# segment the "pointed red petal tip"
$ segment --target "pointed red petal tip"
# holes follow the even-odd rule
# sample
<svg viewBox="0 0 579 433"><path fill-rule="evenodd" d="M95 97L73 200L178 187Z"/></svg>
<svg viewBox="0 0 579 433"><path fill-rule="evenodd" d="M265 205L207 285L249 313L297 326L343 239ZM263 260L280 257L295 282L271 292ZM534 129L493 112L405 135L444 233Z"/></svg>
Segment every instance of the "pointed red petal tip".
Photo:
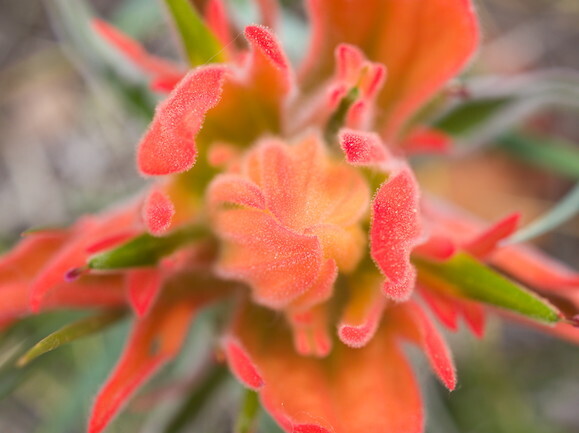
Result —
<svg viewBox="0 0 579 433"><path fill-rule="evenodd" d="M244 32L245 36L254 48L259 49L272 63L277 68L283 70L289 70L289 64L278 40L268 29L262 26L251 25L246 27Z"/></svg>
<svg viewBox="0 0 579 433"><path fill-rule="evenodd" d="M130 304L138 317L143 317L148 313L157 297L162 286L162 272L157 268L136 269L129 272L127 278L127 285Z"/></svg>
<svg viewBox="0 0 579 433"><path fill-rule="evenodd" d="M358 166L379 165L383 164L392 158L385 146L377 134L352 130L353 129L342 129L339 134L339 141L349 163Z"/></svg>
<svg viewBox="0 0 579 433"><path fill-rule="evenodd" d="M264 385L264 381L256 366L251 359L249 355L237 340L232 337L227 337L224 343L224 348L227 360L232 371L236 377L250 389L257 390Z"/></svg>
<svg viewBox="0 0 579 433"><path fill-rule="evenodd" d="M161 235L169 229L173 217L175 213L175 208L173 203L165 193L159 190L153 190L145 200L142 212L144 222L149 232L154 235Z"/></svg>
<svg viewBox="0 0 579 433"><path fill-rule="evenodd" d="M413 250L412 254L426 258L436 260L446 260L452 257L457 252L457 245L450 239L443 236L432 236L424 243L419 245Z"/></svg>
<svg viewBox="0 0 579 433"><path fill-rule="evenodd" d="M450 351L445 340L434 324L426 313L416 302L411 300L394 310L392 316L396 322L396 326L400 333L411 341L420 346L427 357L432 369L436 374L442 383L451 391L456 387L456 371Z"/></svg>
<svg viewBox="0 0 579 433"><path fill-rule="evenodd" d="M497 247L500 241L506 238L515 232L519 224L521 214L517 212L507 216L494 224L485 231L469 242L464 245L463 249L478 258L483 258L494 251Z"/></svg>
<svg viewBox="0 0 579 433"><path fill-rule="evenodd" d="M340 325L338 329L338 335L341 341L348 346L354 348L360 348L365 346L371 339L376 332L378 321L368 322L362 325L357 326L349 325Z"/></svg>
<svg viewBox="0 0 579 433"><path fill-rule="evenodd" d="M452 147L452 138L448 135L439 130L424 128L420 128L411 132L409 136L405 140L402 145L405 150L407 155L426 154L448 154Z"/></svg>
<svg viewBox="0 0 579 433"><path fill-rule="evenodd" d="M195 137L202 125L206 113L220 101L226 68L222 66L208 66L191 70L180 82L170 95L158 107L152 122L139 145L137 158L138 166L142 174L152 176L165 175L187 171L194 165L196 157Z"/></svg>
<svg viewBox="0 0 579 433"><path fill-rule="evenodd" d="M371 231L371 253L374 260L387 279L384 284L383 289L387 297L399 302L407 300L411 295L414 288L416 277L416 271L410 261L411 250L420 242L422 231L419 210L419 193L418 184L409 167L403 166L382 185L374 198Z"/></svg>

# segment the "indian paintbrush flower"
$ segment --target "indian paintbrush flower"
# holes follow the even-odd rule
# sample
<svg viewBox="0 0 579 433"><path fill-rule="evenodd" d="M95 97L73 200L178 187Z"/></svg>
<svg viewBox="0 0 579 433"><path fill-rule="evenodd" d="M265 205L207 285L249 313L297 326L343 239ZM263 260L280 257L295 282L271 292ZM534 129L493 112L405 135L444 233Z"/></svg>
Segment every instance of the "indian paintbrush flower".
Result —
<svg viewBox="0 0 579 433"><path fill-rule="evenodd" d="M0 261L0 319L4 327L29 314L62 307L132 308L136 321L122 357L96 399L89 425L89 433L101 432L136 389L178 353L196 311L210 303L234 300L236 307L219 344L232 372L244 385L259 392L263 406L287 432L422 432L425 424L417 383L400 345L406 340L420 346L443 385L452 390L456 385L455 370L449 350L432 317L454 331L461 316L476 335L483 335L487 304L557 325L549 330L578 341L579 335L553 305L488 267L488 262L549 298L554 293L569 300L577 312L579 276L529 247L499 245L517 229L518 213L489 227L430 197L422 196L408 157L419 152L439 152L449 146L450 137L419 122L419 110L467 64L480 39L474 11L469 0L372 0L361 3L344 0L308 0L307 7L312 26L311 45L296 73L271 29L255 24L243 29L246 45L232 44L232 26L221 0L209 0L202 9L207 24L197 23L218 50L208 64L187 69L150 55L140 45L101 20L94 23L95 30L150 76L152 89L167 93L137 149L137 164L142 175L155 179L148 192L129 204L98 215L84 217L69 229L32 232ZM273 25L278 12L274 2L261 1L260 6L266 22Z"/></svg>

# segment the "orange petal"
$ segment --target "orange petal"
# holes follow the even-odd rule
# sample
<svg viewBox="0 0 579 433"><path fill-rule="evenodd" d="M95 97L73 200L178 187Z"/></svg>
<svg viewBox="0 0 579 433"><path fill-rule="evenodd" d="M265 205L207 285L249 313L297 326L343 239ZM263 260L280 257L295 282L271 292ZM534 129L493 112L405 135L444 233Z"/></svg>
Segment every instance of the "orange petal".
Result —
<svg viewBox="0 0 579 433"><path fill-rule="evenodd" d="M197 152L195 145L195 137L202 125L206 112L216 106L220 99L222 86L226 69L221 66L208 66L195 69L188 73L165 101L158 105L152 123L139 144L137 160L140 171L145 175L164 175L186 171L194 165Z"/></svg>
<svg viewBox="0 0 579 433"><path fill-rule="evenodd" d="M382 280L381 276L363 276L355 279L350 279L352 286L351 295L338 327L338 334L341 341L348 346L355 348L363 347L372 339L379 325L387 301L381 290Z"/></svg>
<svg viewBox="0 0 579 433"><path fill-rule="evenodd" d="M334 433L421 433L423 429L423 415L417 383L409 366L388 327L381 327L376 337L362 349L351 349L339 343L326 359L299 356L293 348L291 335L286 325L268 311L254 308L243 312L231 332L244 349L248 361L258 370L263 381L259 391L263 406L287 432Z"/></svg>
<svg viewBox="0 0 579 433"><path fill-rule="evenodd" d="M395 135L404 122L438 90L462 69L476 48L478 41L478 27L470 0L433 0L426 2L419 0L394 1L366 0L363 5L349 0L308 0L308 9L313 28L311 45L301 72L306 88L311 88L330 76L332 65L332 52L339 43L348 43L360 47L370 60L384 64L388 70L389 79L378 99L382 110L385 128L383 132L388 137Z"/></svg>
<svg viewBox="0 0 579 433"><path fill-rule="evenodd" d="M453 390L456 385L456 370L448 347L444 339L426 314L418 304L412 301L410 301L388 312L393 316L397 326L401 331L405 331L405 337L409 339L420 346L426 354L433 369L441 381L449 390Z"/></svg>
<svg viewBox="0 0 579 433"><path fill-rule="evenodd" d="M403 167L396 173L392 174L388 180L380 187L374 199L371 232L371 252L374 260L387 279L384 285L384 292L390 298L397 301L403 301L409 298L413 290L416 278L416 272L410 261L410 255L412 250L419 242L421 234L421 226L419 210L419 193L417 181L408 167Z"/></svg>
<svg viewBox="0 0 579 433"><path fill-rule="evenodd" d="M322 249L317 237L310 235L300 235L280 225L270 214L263 211L251 209L231 209L217 213L217 222L218 232L226 241L219 265L219 272L226 277L247 281L252 287L255 300L261 304L274 308L282 308L312 287L320 272L322 263Z"/></svg>

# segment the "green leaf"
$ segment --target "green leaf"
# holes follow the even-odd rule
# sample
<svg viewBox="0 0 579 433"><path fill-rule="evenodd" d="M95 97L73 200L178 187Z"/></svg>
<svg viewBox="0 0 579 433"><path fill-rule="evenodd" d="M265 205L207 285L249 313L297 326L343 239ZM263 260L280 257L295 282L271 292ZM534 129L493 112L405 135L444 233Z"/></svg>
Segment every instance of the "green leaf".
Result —
<svg viewBox="0 0 579 433"><path fill-rule="evenodd" d="M540 73L521 75L515 77L493 76L468 80L464 85L468 97L463 100L451 103L441 115L434 121L432 126L450 134L458 144L457 153L470 152L482 146L492 144L493 140L538 111L551 106L557 106L575 109L579 108L579 74L575 72L559 71L549 71Z"/></svg>
<svg viewBox="0 0 579 433"><path fill-rule="evenodd" d="M526 241L543 234L568 221L579 213L579 182L554 208L534 222L513 234L506 242L510 244L522 242Z"/></svg>
<svg viewBox="0 0 579 433"><path fill-rule="evenodd" d="M547 302L508 279L504 277L466 253L458 253L446 262L435 262L423 260L415 260L419 275L426 285L438 286L443 289L450 287L465 297L514 312L541 321L549 323L557 323L561 318L558 311Z"/></svg>
<svg viewBox="0 0 579 433"><path fill-rule="evenodd" d="M65 326L49 335L40 341L18 359L17 364L19 367L23 367L36 358L43 354L53 350L67 343L92 334L103 329L121 319L125 314L125 310L111 310L83 319Z"/></svg>
<svg viewBox="0 0 579 433"><path fill-rule="evenodd" d="M175 24L191 66L196 66L205 64L211 62L224 62L223 50L221 45L210 30L206 26L203 20L199 15L192 4L189 0L165 0L166 4Z"/></svg>
<svg viewBox="0 0 579 433"><path fill-rule="evenodd" d="M193 227L178 231L164 237L156 237L146 233L141 235L114 249L104 252L92 257L88 263L89 268L103 270L120 269L134 267L152 266L157 264L160 259L174 251L186 243L190 242L201 237L206 233L205 229Z"/></svg>
<svg viewBox="0 0 579 433"><path fill-rule="evenodd" d="M501 136L497 140L500 147L519 159L541 168L575 179L579 179L579 147L571 143L564 142L564 140L531 136L523 133L512 132Z"/></svg>

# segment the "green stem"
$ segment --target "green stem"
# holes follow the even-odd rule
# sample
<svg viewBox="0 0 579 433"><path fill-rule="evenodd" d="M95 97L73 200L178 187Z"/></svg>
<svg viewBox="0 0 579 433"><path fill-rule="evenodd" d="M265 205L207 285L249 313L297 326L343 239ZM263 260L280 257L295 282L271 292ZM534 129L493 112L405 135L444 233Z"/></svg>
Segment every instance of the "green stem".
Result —
<svg viewBox="0 0 579 433"><path fill-rule="evenodd" d="M223 381L229 375L227 370L223 365L218 365L213 368L204 378L202 382L193 391L184 402L166 428L164 433L178 433L184 430L201 411L208 398Z"/></svg>
<svg viewBox="0 0 579 433"><path fill-rule="evenodd" d="M241 409L239 413L235 424L234 433L251 433L255 431L256 422L260 407L258 395L255 391L248 389L245 392Z"/></svg>

